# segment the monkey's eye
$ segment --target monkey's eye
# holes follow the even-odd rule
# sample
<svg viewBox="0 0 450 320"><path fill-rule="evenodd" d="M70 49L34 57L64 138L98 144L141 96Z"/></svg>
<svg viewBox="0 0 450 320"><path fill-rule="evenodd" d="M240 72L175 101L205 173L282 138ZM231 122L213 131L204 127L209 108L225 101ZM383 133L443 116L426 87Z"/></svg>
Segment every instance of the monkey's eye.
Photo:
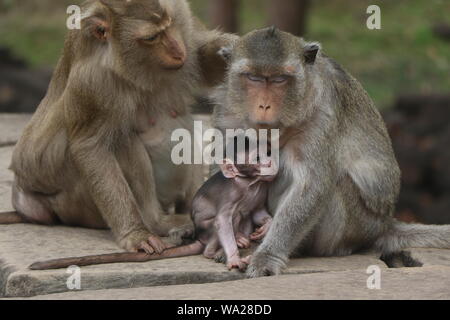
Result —
<svg viewBox="0 0 450 320"><path fill-rule="evenodd" d="M266 78L261 76L259 76L252 74L246 74L247 79L254 82L265 82L266 80Z"/></svg>
<svg viewBox="0 0 450 320"><path fill-rule="evenodd" d="M278 76L272 77L268 80L272 83L278 84L282 84L286 82L287 82L289 77L285 75L280 75L282 76Z"/></svg>
<svg viewBox="0 0 450 320"><path fill-rule="evenodd" d="M153 42L157 40L160 36L160 34L156 34L156 35L151 36L143 39L144 41L149 42Z"/></svg>

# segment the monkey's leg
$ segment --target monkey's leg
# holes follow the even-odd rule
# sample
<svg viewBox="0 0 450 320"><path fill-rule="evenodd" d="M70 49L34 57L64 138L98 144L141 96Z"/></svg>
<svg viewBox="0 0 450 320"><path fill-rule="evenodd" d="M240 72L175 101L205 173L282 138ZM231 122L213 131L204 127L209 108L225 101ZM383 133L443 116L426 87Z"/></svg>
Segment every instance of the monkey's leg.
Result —
<svg viewBox="0 0 450 320"><path fill-rule="evenodd" d="M322 207L327 206L324 195L329 195L331 186L329 176L332 176L325 167L319 169L320 163L314 167L313 164L304 164L296 163L290 168L295 178L286 188L287 196L279 204L270 229L263 242L256 251L251 259L251 263L247 271L248 277L257 277L275 275L280 274L282 269L285 268L290 255L295 249L314 227L320 218L320 213L323 212ZM277 181L285 181L281 175ZM315 182L310 182L312 176ZM330 183L325 184L321 181Z"/></svg>
<svg viewBox="0 0 450 320"><path fill-rule="evenodd" d="M220 243L217 235L213 235L210 239L206 247L205 248L203 255L208 259L214 259L217 251L218 251L220 247Z"/></svg>
<svg viewBox="0 0 450 320"><path fill-rule="evenodd" d="M136 137L129 142L130 151L120 153L117 157L120 166L127 181L139 209L140 216L138 217L142 224L140 228L147 227L136 232L136 237L129 239L133 242L137 242L137 249L141 249L150 254L155 252L160 253L170 247L161 240L159 236L167 236L169 232L165 232L161 227L164 214L156 194L156 188L153 173L153 166L150 158L141 139Z"/></svg>
<svg viewBox="0 0 450 320"><path fill-rule="evenodd" d="M233 208L224 208L217 216L215 225L217 234L219 238L220 243L225 253L227 261L227 266L229 270L236 268L243 270L246 266L241 262L239 252L234 233Z"/></svg>
<svg viewBox="0 0 450 320"><path fill-rule="evenodd" d="M45 200L45 197L32 192L27 192L20 188L16 180L15 179L12 189L12 202L13 206L16 210L16 212L12 212L1 214L0 219L0 224L30 223L33 223L47 225L51 225L57 223L58 219L48 207Z"/></svg>

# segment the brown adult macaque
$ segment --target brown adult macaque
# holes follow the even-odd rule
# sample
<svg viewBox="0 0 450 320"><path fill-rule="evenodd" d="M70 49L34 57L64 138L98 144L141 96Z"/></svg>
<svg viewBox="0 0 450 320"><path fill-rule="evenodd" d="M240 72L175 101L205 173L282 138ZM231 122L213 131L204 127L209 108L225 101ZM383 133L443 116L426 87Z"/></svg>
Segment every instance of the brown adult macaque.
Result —
<svg viewBox="0 0 450 320"><path fill-rule="evenodd" d="M10 169L15 173L12 202L16 212L0 214L0 223L33 223L49 225L58 224L95 228L110 228L121 247L132 252L143 249L146 253L161 252L167 247L159 237L168 235L170 228L190 221L183 217L165 215L166 211L176 203L187 203L187 213L192 199L203 180L201 166L175 166L171 160L171 134L174 129L183 128L191 130L194 124L188 107L193 100L193 91L207 81L202 75L209 74L209 68L215 72L214 79L220 78L218 65L210 66L216 59L220 46L233 40L233 36L207 31L195 21L186 1L174 0L89 0L83 5L81 29L68 32L63 53L54 74L47 93L15 148Z"/></svg>
<svg viewBox="0 0 450 320"><path fill-rule="evenodd" d="M450 226L435 226L403 223L392 218L400 188L400 172L384 122L369 96L359 83L333 60L322 53L318 43L311 43L273 28L253 32L243 37L231 47L222 49L221 53L229 64L229 71L225 82L218 89L215 95L217 106L215 113L215 125L222 130L229 129L263 128L280 130L280 149L279 173L276 180L269 187L268 210L275 215L270 230L252 257L247 273L251 277L280 274L291 255L336 256L348 255L366 248L375 248L385 256L395 253L406 247L423 247L450 248Z"/></svg>
<svg viewBox="0 0 450 320"><path fill-rule="evenodd" d="M219 262L225 260L229 270L236 268L244 270L248 263L248 258L241 259L238 248L250 248L250 240L261 240L269 230L272 219L265 207L269 183L275 179L277 171L275 163L250 162L250 157L242 164L238 164L235 157L234 161L227 158L221 166L221 170L204 183L194 198L192 206L192 218L195 228L195 242L187 245L169 248L158 254L136 253L120 253L58 259L34 263L29 268L33 270L41 270L65 268L73 265L82 266L111 263L141 262L203 254L207 258L211 259L215 258ZM262 171L263 167L270 170Z"/></svg>

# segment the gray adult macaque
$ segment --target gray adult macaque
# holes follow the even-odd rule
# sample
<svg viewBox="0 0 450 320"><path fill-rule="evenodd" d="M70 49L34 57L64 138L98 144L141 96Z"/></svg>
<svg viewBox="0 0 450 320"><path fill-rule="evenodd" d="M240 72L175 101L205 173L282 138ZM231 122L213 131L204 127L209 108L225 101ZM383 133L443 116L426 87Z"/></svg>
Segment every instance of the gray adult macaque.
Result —
<svg viewBox="0 0 450 320"><path fill-rule="evenodd" d="M214 96L217 103L215 114L215 125L221 129L280 129L281 149L278 177L270 187L267 209L274 214L273 222L267 235L252 257L247 273L249 277L255 277L280 274L291 255L337 256L348 255L365 248L376 248L383 255L389 255L407 247L423 247L450 248L450 226L435 226L403 223L392 218L400 188L400 172L384 122L369 96L359 83L333 60L322 53L319 44L307 42L290 34L271 28L253 32L241 38L234 46L222 49L221 53L230 65L226 80L217 90Z"/></svg>
<svg viewBox="0 0 450 320"><path fill-rule="evenodd" d="M193 120L189 107L193 100L194 91L204 84L217 82L224 64L217 52L222 45L235 37L204 29L195 19L186 0L90 0L83 3L81 29L68 31L62 56L56 68L47 93L15 148L10 169L15 173L12 202L15 212L0 214L0 223L34 223L47 225L60 224L92 228L110 228L121 248L131 252L143 250L148 253L161 252L167 247L159 236L167 236L172 227L189 222L189 216L165 215L174 204L184 203L187 213L193 197L203 181L202 166L186 165L176 166L171 160L171 135L174 130L181 128L193 131Z"/></svg>
<svg viewBox="0 0 450 320"><path fill-rule="evenodd" d="M241 259L238 248L250 248L250 240L261 240L269 230L272 219L265 207L269 183L275 179L277 171L276 163L270 162L264 164L260 162L252 163L248 157L243 164L238 164L236 160L226 159L221 166L221 170L210 178L199 190L194 198L192 206L192 218L195 228L195 243L166 249L159 254L135 253L121 253L59 259L34 263L29 268L33 270L41 270L65 268L72 265L83 266L98 264L133 262L141 262L203 254L206 258L215 259L219 262L225 261L229 270L236 268L244 271L247 266L249 257ZM263 171L262 168L269 169Z"/></svg>

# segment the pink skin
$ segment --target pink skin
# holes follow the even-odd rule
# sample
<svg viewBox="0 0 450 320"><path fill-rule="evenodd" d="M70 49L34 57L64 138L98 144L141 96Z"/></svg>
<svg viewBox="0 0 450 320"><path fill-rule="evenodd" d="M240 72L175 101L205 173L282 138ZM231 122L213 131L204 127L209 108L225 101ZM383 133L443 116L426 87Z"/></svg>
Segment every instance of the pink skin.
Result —
<svg viewBox="0 0 450 320"><path fill-rule="evenodd" d="M242 271L246 269L247 268L247 264L242 261L239 255L239 253L236 254L227 259L227 268L230 270L234 269L238 269Z"/></svg>
<svg viewBox="0 0 450 320"><path fill-rule="evenodd" d="M250 235L250 240L255 241L259 241L263 239L269 231L271 223L272 223L272 219L267 219L265 223L259 228L256 229L255 232Z"/></svg>

